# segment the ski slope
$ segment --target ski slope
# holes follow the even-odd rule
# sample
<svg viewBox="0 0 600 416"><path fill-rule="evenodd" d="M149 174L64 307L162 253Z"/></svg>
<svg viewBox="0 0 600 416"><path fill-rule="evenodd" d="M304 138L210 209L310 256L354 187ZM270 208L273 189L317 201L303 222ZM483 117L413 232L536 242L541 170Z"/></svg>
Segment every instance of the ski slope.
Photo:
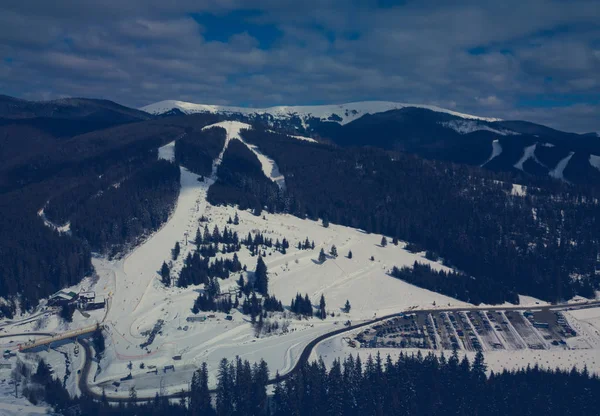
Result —
<svg viewBox="0 0 600 416"><path fill-rule="evenodd" d="M526 161L533 158L537 163L541 164L537 159L535 155L535 151L537 146L537 143L532 145L525 148L522 156L519 160L514 166L516 168L523 171L523 166Z"/></svg>
<svg viewBox="0 0 600 416"><path fill-rule="evenodd" d="M481 166L482 168L492 160L497 157L502 153L502 147L498 140L497 139L492 141L492 152L490 156Z"/></svg>
<svg viewBox="0 0 600 416"><path fill-rule="evenodd" d="M562 180L565 180L564 175L563 176L564 171L574 154L574 152L570 152L568 156L559 161L555 168L549 172L549 175L554 178Z"/></svg>
<svg viewBox="0 0 600 416"><path fill-rule="evenodd" d="M224 121L204 127L203 130L216 127L220 127L226 129L226 139L224 148L213 167L213 177L216 177L217 168L221 161L231 139L237 139L246 145L247 148L253 152L260 162L264 174L268 178L275 182L281 190L285 190L285 178L280 172L278 167L274 160L271 159L262 153L257 146L245 142L239 132L244 129L252 129L252 126L248 125L248 124L235 121Z"/></svg>
<svg viewBox="0 0 600 416"><path fill-rule="evenodd" d="M408 107L416 107L449 114L466 119L488 121L500 121L500 119L482 117L461 113L435 106L418 104L401 103L382 101L371 101L357 102L333 105L299 106L278 106L266 108L255 108L199 104L174 100L165 100L140 108L140 110L153 114L161 114L176 108L186 114L201 113L215 113L229 115L258 116L269 115L276 119L289 119L293 117L299 117L303 122L312 117L325 121L333 121L345 124L357 119L366 114L373 114Z"/></svg>

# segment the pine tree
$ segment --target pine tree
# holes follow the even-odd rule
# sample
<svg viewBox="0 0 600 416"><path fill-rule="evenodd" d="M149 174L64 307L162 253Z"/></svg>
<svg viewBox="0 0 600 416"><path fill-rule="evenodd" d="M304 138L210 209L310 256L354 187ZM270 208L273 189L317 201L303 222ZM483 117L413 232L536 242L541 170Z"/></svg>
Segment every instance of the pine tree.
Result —
<svg viewBox="0 0 600 416"><path fill-rule="evenodd" d="M323 320L325 319L327 314L326 309L326 305L324 296L323 293L320 300L319 309L319 317Z"/></svg>
<svg viewBox="0 0 600 416"><path fill-rule="evenodd" d="M322 263L326 261L326 256L324 251L323 248L322 248L319 254L318 261Z"/></svg>
<svg viewBox="0 0 600 416"><path fill-rule="evenodd" d="M347 313L349 313L351 309L351 305L349 301L350 300L346 300L345 306L344 307L344 311Z"/></svg>
<svg viewBox="0 0 600 416"><path fill-rule="evenodd" d="M199 246L202 244L202 234L199 227L198 226L195 238L195 243L198 247Z"/></svg>
<svg viewBox="0 0 600 416"><path fill-rule="evenodd" d="M352 259L353 255L351 250L349 250L347 257L348 259Z"/></svg>
<svg viewBox="0 0 600 416"><path fill-rule="evenodd" d="M397 237L393 237L393 241L392 241L395 246L397 246L399 243L399 241Z"/></svg>
<svg viewBox="0 0 600 416"><path fill-rule="evenodd" d="M239 219L237 211L236 211L233 222L234 225L239 225Z"/></svg>
<svg viewBox="0 0 600 416"><path fill-rule="evenodd" d="M385 236L383 236L381 240L381 243L380 243L382 247L386 247L387 245L387 240Z"/></svg>
<svg viewBox="0 0 600 416"><path fill-rule="evenodd" d="M160 273L161 275L161 280L164 285L168 287L171 283L170 272L170 270L166 262L163 262Z"/></svg>
<svg viewBox="0 0 600 416"><path fill-rule="evenodd" d="M173 249L172 250L172 259L176 261L180 253L180 245L178 241L177 241Z"/></svg>
<svg viewBox="0 0 600 416"><path fill-rule="evenodd" d="M329 226L329 220L327 216L328 215L324 215L322 221L322 225L324 228L328 228Z"/></svg>
<svg viewBox="0 0 600 416"><path fill-rule="evenodd" d="M338 256L337 247L334 245L333 244L330 250L330 253L332 257L336 258Z"/></svg>
<svg viewBox="0 0 600 416"><path fill-rule="evenodd" d="M254 285L257 292L267 296L268 293L268 274L267 267L262 258L262 256L259 256L257 263L255 274L255 280Z"/></svg>

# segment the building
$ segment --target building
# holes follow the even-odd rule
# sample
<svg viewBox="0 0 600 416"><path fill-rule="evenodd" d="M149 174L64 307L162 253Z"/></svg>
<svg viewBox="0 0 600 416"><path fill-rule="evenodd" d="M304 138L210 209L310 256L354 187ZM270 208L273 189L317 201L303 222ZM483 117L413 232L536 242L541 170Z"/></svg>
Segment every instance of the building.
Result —
<svg viewBox="0 0 600 416"><path fill-rule="evenodd" d="M94 300L84 303L82 303L82 307L86 310L90 310L101 309L105 308L106 302L107 301L103 298L105 297L96 297L98 298L94 298Z"/></svg>
<svg viewBox="0 0 600 416"><path fill-rule="evenodd" d="M75 292L62 290L50 296L48 301L48 305L53 306L59 306L71 303L77 300L78 296Z"/></svg>
<svg viewBox="0 0 600 416"><path fill-rule="evenodd" d="M95 300L95 292L91 291L87 291L89 292L80 292L78 296L78 298L79 302L83 304L87 303L92 302Z"/></svg>

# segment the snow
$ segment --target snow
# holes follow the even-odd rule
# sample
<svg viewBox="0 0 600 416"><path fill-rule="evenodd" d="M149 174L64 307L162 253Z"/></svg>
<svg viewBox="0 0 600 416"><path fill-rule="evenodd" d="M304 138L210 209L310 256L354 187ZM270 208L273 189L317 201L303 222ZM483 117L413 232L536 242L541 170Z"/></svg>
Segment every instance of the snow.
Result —
<svg viewBox="0 0 600 416"><path fill-rule="evenodd" d="M481 166L482 167L484 166L492 160L497 157L502 153L502 147L498 140L497 139L492 141L492 152L490 156Z"/></svg>
<svg viewBox="0 0 600 416"><path fill-rule="evenodd" d="M265 359L271 370L283 373L292 368L305 345L319 335L339 327L348 319L357 322L383 314L397 312L410 308L438 305L466 305L460 301L413 286L387 275L392 266L412 265L415 260L430 264L438 270L446 267L424 259L424 253L411 254L403 248L405 243L380 247L381 236L333 224L326 228L317 222L286 215L265 213L261 218L228 206L216 207L206 203L206 193L216 177L198 183L198 176L181 168L181 190L176 207L167 223L133 252L121 260L93 259L99 278L94 288L97 294L105 294L108 299L108 311L103 322L107 329L107 349L99 364L99 373L91 377L92 388L99 392L105 387L109 395L127 395L129 387L135 384L139 396L152 397L161 385L168 392L174 392L187 387L193 373L203 361L209 364L213 386L219 360L236 356L253 361ZM278 316L273 318L281 324L288 320L290 329L289 333L256 338L248 318L236 311L232 312L233 320L228 322L220 312L206 322L188 323L185 319L191 315L191 307L202 286L183 289L173 287L165 288L159 280L158 271L163 261L172 262L173 275L177 275L187 254L196 248L185 240L193 238L201 216L208 216L210 229L216 225L222 230L237 211L240 225L228 225L242 236L259 231L273 240L287 238L291 246L285 255L269 249L265 261L269 269L270 291L287 306L297 292L306 293L316 305L321 295L325 294L328 312L335 314L322 321L317 319L299 320ZM148 339L143 333L152 329L161 318L164 325L152 344L144 349L139 345ZM332 244L337 245L340 257L330 258L322 264L316 260L321 246L328 252ZM229 122L221 125L228 131L227 138L237 137L244 123ZM244 247L238 254L241 262L253 270L256 260ZM307 237L316 244L315 250L299 250L294 246ZM239 274L219 282L223 292L235 286ZM129 374L128 362L132 362L132 381L122 381L116 392L111 383ZM175 262L170 259L170 250L178 240L181 245L181 254ZM353 307L348 315L340 311L347 299ZM175 365L175 372L162 373L163 366ZM160 375L148 374L151 365L157 367ZM349 249L354 252L353 260L343 257ZM182 355L182 360L173 361L174 355ZM77 325L84 326L86 322L78 321Z"/></svg>
<svg viewBox="0 0 600 416"><path fill-rule="evenodd" d="M467 134L472 133L478 131L487 131L498 134L504 136L517 134L517 133L504 129L495 129L485 124L476 121L470 120L454 120L446 122L439 122L443 126L449 128L461 134Z"/></svg>
<svg viewBox="0 0 600 416"><path fill-rule="evenodd" d="M542 166L544 166L537 158L535 155L535 151L537 146L537 143L534 144L525 148L523 154L521 158L514 166L516 168L520 170L523 170L523 166L526 161L532 158L533 158L534 161Z"/></svg>
<svg viewBox="0 0 600 416"><path fill-rule="evenodd" d="M548 305L548 302L529 296L523 295L518 295L519 299L519 305L525 306L529 306L529 305L533 306L537 305L539 306Z"/></svg>
<svg viewBox="0 0 600 416"><path fill-rule="evenodd" d="M45 225L46 226L60 233L61 234L70 232L70 222L68 222L62 225L58 225L49 220L45 214L44 209L45 211L45 207L48 203L48 201L47 201L44 207L38 211L38 215L43 221Z"/></svg>
<svg viewBox="0 0 600 416"><path fill-rule="evenodd" d="M172 141L166 145L159 148L158 151L158 158L173 162L175 159L174 151L175 145L175 141Z"/></svg>
<svg viewBox="0 0 600 416"><path fill-rule="evenodd" d="M35 405L29 402L26 398L22 396L23 385L20 381L18 388L18 397L15 397L15 389L11 375L12 369L0 369L0 415L5 416L24 416L45 415L50 413L50 408L41 404ZM16 363L16 358L12 357L9 361L14 367Z"/></svg>
<svg viewBox="0 0 600 416"><path fill-rule="evenodd" d="M589 160L590 164L597 169L600 170L600 156L594 155L590 155Z"/></svg>
<svg viewBox="0 0 600 416"><path fill-rule="evenodd" d="M568 156L559 161L555 168L551 171L549 173L550 176L557 179L565 180L563 173L569 162L573 156L575 152L570 152Z"/></svg>
<svg viewBox="0 0 600 416"><path fill-rule="evenodd" d="M361 117L366 114L374 114L391 110L412 107L422 108L445 113L467 119L489 121L497 121L501 119L481 117L461 113L431 105L412 104L381 101L370 101L331 105L303 106L280 106L265 108L254 108L199 104L173 100L164 100L141 108L140 110L153 114L161 114L176 108L187 114L198 113L218 113L230 115L240 114L247 116L271 114L275 119L288 119L294 117L300 117L303 122L312 117L318 118L325 121L332 115L336 115L342 119L340 123L345 124Z"/></svg>
<svg viewBox="0 0 600 416"><path fill-rule="evenodd" d="M243 129L252 129L252 126L247 124L235 121L224 121L204 127L203 130L215 127L222 127L227 131L226 136L226 141L224 149L218 159L217 165L213 167L213 176L216 176L216 167L222 160L223 154L231 139L237 139L246 145L256 156L260 162L264 174L279 186L280 189L285 189L285 177L281 174L277 165L274 161L262 153L257 146L245 142L239 133Z"/></svg>
<svg viewBox="0 0 600 416"><path fill-rule="evenodd" d="M522 185L516 184L512 184L511 195L516 196L526 196L526 191L527 187Z"/></svg>
<svg viewBox="0 0 600 416"><path fill-rule="evenodd" d="M318 142L314 139L309 137L294 135L290 135L290 137L292 137L296 139L305 141L317 143Z"/></svg>

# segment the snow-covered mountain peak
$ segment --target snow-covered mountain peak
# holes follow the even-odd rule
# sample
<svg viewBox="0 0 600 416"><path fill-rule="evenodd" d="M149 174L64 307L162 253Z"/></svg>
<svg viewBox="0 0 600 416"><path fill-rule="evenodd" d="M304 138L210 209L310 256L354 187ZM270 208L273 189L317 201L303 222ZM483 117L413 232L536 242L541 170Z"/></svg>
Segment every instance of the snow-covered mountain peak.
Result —
<svg viewBox="0 0 600 416"><path fill-rule="evenodd" d="M501 119L481 117L457 112L435 106L427 105L390 102L384 101L369 101L330 105L302 106L278 106L266 108L255 108L198 104L174 100L165 100L141 108L142 111L157 115L176 109L188 114L197 113L216 113L232 115L238 114L246 116L269 115L277 119L287 119L297 117L304 121L310 118L318 118L324 121L333 121L345 124L361 117L366 114L374 114L407 107L416 107L449 114L466 119L488 121L497 121Z"/></svg>

